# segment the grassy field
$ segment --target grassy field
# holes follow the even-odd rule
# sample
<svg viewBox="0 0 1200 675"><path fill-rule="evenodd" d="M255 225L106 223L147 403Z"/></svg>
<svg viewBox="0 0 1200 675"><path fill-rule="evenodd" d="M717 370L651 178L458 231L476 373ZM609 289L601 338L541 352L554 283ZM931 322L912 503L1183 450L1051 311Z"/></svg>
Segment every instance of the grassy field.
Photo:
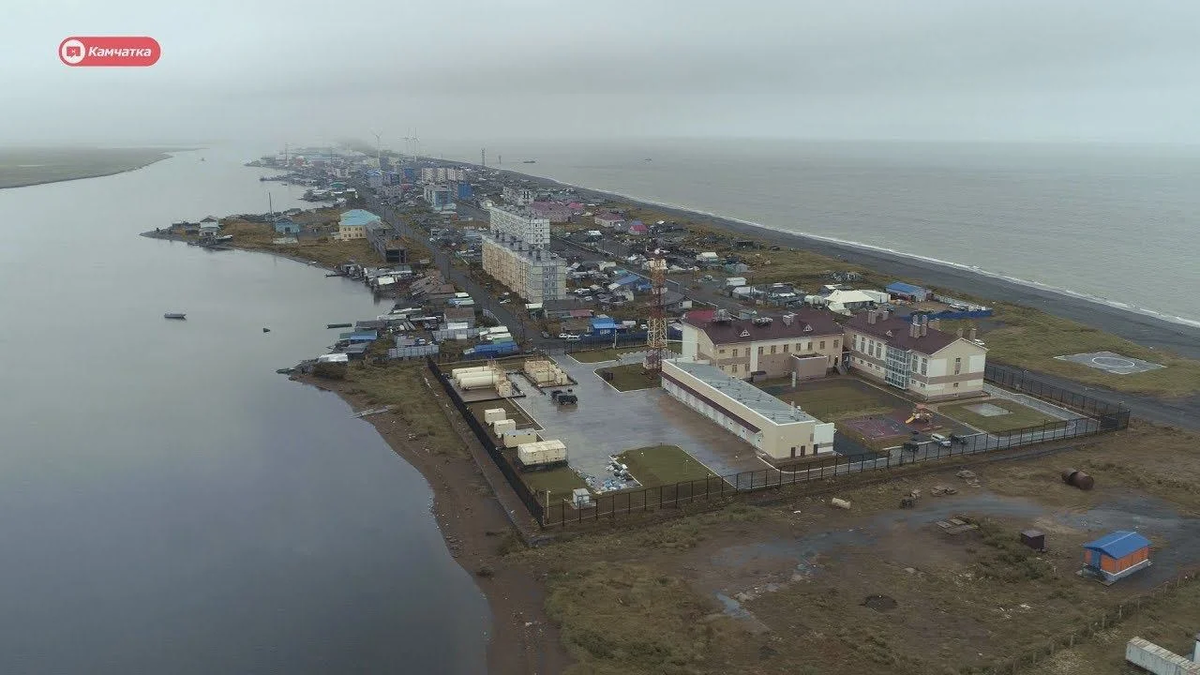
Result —
<svg viewBox="0 0 1200 675"><path fill-rule="evenodd" d="M399 420L410 428L415 437L422 439L434 452L464 453L462 441L450 426L440 406L449 405L440 386L420 362L391 361L385 364L373 364L363 360L350 363L345 376L347 394L361 395L367 404L372 406L391 405Z"/></svg>
<svg viewBox="0 0 1200 675"><path fill-rule="evenodd" d="M238 248L276 253L304 260L311 260L326 266L334 266L354 260L360 263L373 264L383 263L382 259L365 239L346 241L335 240L330 237L308 238L300 238L298 244L274 244L273 240L280 237L271 226L264 223L256 223L235 219L225 219L222 223L222 234L233 234L232 244Z"/></svg>
<svg viewBox="0 0 1200 675"><path fill-rule="evenodd" d="M608 383L620 391L630 391L656 387L660 386L660 380L656 377L651 377L646 374L641 363L633 363L615 367L600 369L598 373L613 372L613 379Z"/></svg>
<svg viewBox="0 0 1200 675"><path fill-rule="evenodd" d="M528 471L522 472L521 477L525 483L536 496L540 504L546 504L546 492L550 491L550 504L556 504L562 499L571 499L573 490L579 488L587 488L586 483L571 469L565 466L541 471Z"/></svg>
<svg viewBox="0 0 1200 675"><path fill-rule="evenodd" d="M630 473L641 485L648 487L709 478L716 475L678 446L668 445L659 445L628 450L618 455L618 460L627 465Z"/></svg>
<svg viewBox="0 0 1200 675"><path fill-rule="evenodd" d="M871 415L883 415L906 403L872 388L864 384L852 381L836 381L817 384L802 385L795 391L785 391L775 396L789 403L793 402L807 412L823 421L834 421Z"/></svg>
<svg viewBox="0 0 1200 675"><path fill-rule="evenodd" d="M1192 584L1093 639L1082 637L1082 628L1146 589L1133 582L1107 587L1077 578L1079 544L1109 525L1098 522L1080 526L1070 514L1102 513L1131 496L1192 514L1200 504L1200 437L1139 424L1128 431L1099 437L1061 455L973 467L982 486L968 489L952 469L935 474L895 478L886 484L849 488L837 494L853 503L852 511L833 510L819 498L792 499L776 506L732 505L724 509L633 529L621 528L513 553L510 560L550 579L546 607L576 663L570 674L730 673L840 675L883 671L899 675L978 672L1075 630L1081 636L1074 646L1034 672L1067 673L1118 672L1125 639L1138 634L1182 653L1200 620L1200 584ZM931 525L945 511L964 514L980 525L974 533L948 538ZM1097 477L1097 489L1086 492L1063 486L1058 475L1063 466L1077 466ZM1014 533L1034 522L1049 536L1050 550L1039 554L1021 546ZM925 493L916 511L897 509L898 499L915 488ZM942 498L928 497L931 485L959 485L958 495ZM864 599L883 595L896 603L894 610L871 608ZM717 594L736 600L737 612L726 612ZM945 510L925 513L931 500ZM1014 515L1013 503L1033 510ZM842 544L821 544L836 537Z"/></svg>
<svg viewBox="0 0 1200 675"><path fill-rule="evenodd" d="M1002 432L1045 424L1059 419L1010 400L998 398L992 398L985 401L978 401L966 403L938 406L937 412L987 432ZM1009 411L1009 414L990 417L979 414L967 409L985 402Z"/></svg>
<svg viewBox="0 0 1200 675"><path fill-rule="evenodd" d="M621 355L645 351L645 345L636 345L613 349L612 348L570 353L569 356L582 363L596 363L617 360ZM678 343L668 343L668 350L678 355L680 349Z"/></svg>
<svg viewBox="0 0 1200 675"><path fill-rule="evenodd" d="M1172 396L1182 396L1200 390L1200 361L1179 357L1157 350L1147 348L1111 334L1035 310L1004 303L996 303L994 320L1001 324L989 330L980 330L979 337L985 341L991 359L1122 391ZM1097 351L1109 351L1167 366L1166 368L1130 375L1115 375L1080 364L1055 359L1056 356ZM957 327L972 325L969 321L943 322L943 330L953 332Z"/></svg>
<svg viewBox="0 0 1200 675"><path fill-rule="evenodd" d="M0 150L0 188L18 187L53 182L103 176L137 169L169 157L162 149L116 148L13 148Z"/></svg>

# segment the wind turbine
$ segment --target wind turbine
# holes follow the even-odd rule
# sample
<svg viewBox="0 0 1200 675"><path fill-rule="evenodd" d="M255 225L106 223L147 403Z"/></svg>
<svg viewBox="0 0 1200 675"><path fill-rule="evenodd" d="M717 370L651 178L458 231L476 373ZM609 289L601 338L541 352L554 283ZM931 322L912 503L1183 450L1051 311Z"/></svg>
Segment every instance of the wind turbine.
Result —
<svg viewBox="0 0 1200 675"><path fill-rule="evenodd" d="M373 131L372 134L376 139L377 158L377 162L381 168L381 134Z"/></svg>

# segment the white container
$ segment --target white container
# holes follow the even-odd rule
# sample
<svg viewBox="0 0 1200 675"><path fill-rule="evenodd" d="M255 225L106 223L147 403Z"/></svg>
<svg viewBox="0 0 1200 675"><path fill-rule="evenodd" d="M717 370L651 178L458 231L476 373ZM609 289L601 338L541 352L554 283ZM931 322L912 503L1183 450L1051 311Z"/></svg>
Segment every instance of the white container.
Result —
<svg viewBox="0 0 1200 675"><path fill-rule="evenodd" d="M469 374L485 372L490 371L490 366L480 366L476 367L455 368L451 372L451 376L456 380L460 378L461 376Z"/></svg>
<svg viewBox="0 0 1200 675"><path fill-rule="evenodd" d="M484 409L484 422L490 424L497 421L506 419L506 410L503 408Z"/></svg>
<svg viewBox="0 0 1200 675"><path fill-rule="evenodd" d="M831 505L838 508L847 510L851 508L851 504L849 501L838 498L833 498L829 501Z"/></svg>
<svg viewBox="0 0 1200 675"><path fill-rule="evenodd" d="M479 373L481 374L469 375L459 380L459 387L464 390L469 390L495 386L495 376L491 373Z"/></svg>
<svg viewBox="0 0 1200 675"><path fill-rule="evenodd" d="M565 461L567 454L565 445L559 440L549 440L537 442L520 444L517 449L518 459L523 466L533 466Z"/></svg>
<svg viewBox="0 0 1200 675"><path fill-rule="evenodd" d="M537 436L535 431L531 429L525 429L523 430L514 430L504 432L502 436L503 444L505 448L516 448L523 444L531 443L537 440Z"/></svg>
<svg viewBox="0 0 1200 675"><path fill-rule="evenodd" d="M501 419L493 422L492 424L494 433L498 436L502 435L505 431L512 431L516 429L516 421L509 419Z"/></svg>

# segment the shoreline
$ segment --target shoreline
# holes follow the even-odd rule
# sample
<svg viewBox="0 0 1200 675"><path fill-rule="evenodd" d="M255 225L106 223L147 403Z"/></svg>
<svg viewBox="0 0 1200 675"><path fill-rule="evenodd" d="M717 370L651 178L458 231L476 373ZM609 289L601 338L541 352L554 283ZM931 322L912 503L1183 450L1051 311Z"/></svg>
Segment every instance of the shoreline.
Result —
<svg viewBox="0 0 1200 675"><path fill-rule="evenodd" d="M996 274L947 261L938 261L853 242L846 242L816 235L787 232L763 225L678 206L640 199L512 170L487 167L507 175L536 181L544 185L573 188L588 201L610 200L649 210L656 210L673 216L707 223L735 234L762 239L770 244L799 248L849 263L871 268L880 273L901 277L951 293L959 292L991 301L1001 301L1026 306L1062 318L1072 320L1151 348L1167 349L1187 358L1200 359L1200 326L1166 319L1144 310L1120 307L1093 299L1073 291L1037 286L1034 282L1012 280ZM451 162L459 165L480 168L477 164L466 162Z"/></svg>
<svg viewBox="0 0 1200 675"><path fill-rule="evenodd" d="M522 569L503 563L503 548L509 533L525 541L530 537L514 525L513 513L520 517L525 508L515 496L500 493L507 485L492 463L481 461L472 450L471 435L460 428L462 422L447 415L447 426L463 438L463 455L442 458L419 447L419 441L409 441L407 426L397 425L391 413L363 417L400 459L414 468L428 484L433 495L430 512L450 554L484 597L492 617L485 645L487 673L519 675L534 672L560 672L572 663L544 609L545 585ZM335 395L353 411L373 407L355 394L345 391L341 382L292 373L288 380ZM334 267L274 251L233 246L231 250L270 256L331 272ZM183 238L147 231L139 235L157 241L187 243ZM432 395L440 399L442 395L431 387ZM504 504L505 496L511 496L511 504ZM491 573L480 574L486 567Z"/></svg>
<svg viewBox="0 0 1200 675"><path fill-rule="evenodd" d="M139 170L173 157L169 152L180 152L191 151L191 149L165 151L158 157L137 166L128 167L107 171L63 178L35 180L31 182L8 185L0 185L0 190L15 189L69 182L95 178L113 176Z"/></svg>

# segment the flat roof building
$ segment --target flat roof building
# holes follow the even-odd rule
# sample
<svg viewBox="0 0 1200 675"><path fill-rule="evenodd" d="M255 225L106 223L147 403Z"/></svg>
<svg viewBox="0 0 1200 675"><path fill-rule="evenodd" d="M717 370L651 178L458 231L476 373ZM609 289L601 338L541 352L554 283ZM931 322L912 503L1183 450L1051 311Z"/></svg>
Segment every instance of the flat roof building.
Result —
<svg viewBox="0 0 1200 675"><path fill-rule="evenodd" d="M381 223L380 217L372 212L360 209L354 209L341 213L337 238L343 240L363 239L367 237L366 227Z"/></svg>
<svg viewBox="0 0 1200 675"><path fill-rule="evenodd" d="M663 362L661 378L664 390L671 396L714 422L775 461L785 461L833 451L835 428L833 423L822 422L800 408L790 405L760 389L711 365L683 357Z"/></svg>

